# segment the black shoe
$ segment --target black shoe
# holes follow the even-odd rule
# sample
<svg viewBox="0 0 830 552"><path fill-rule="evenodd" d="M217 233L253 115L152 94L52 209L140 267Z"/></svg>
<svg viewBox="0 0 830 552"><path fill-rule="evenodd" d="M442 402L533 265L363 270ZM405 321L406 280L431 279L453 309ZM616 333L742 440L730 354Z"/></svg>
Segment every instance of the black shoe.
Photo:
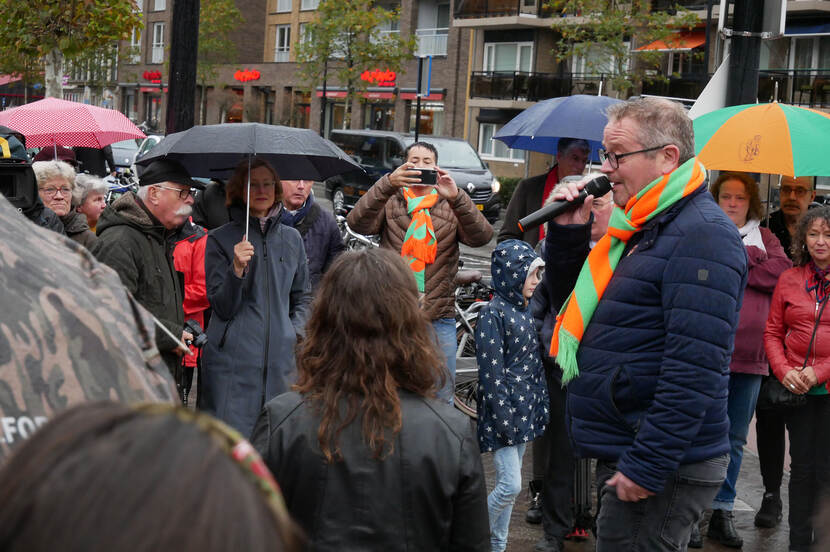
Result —
<svg viewBox="0 0 830 552"><path fill-rule="evenodd" d="M540 482L531 481L529 485L529 490L530 504L525 517L526 522L532 524L540 524L542 521L541 498L540 488L541 486Z"/></svg>
<svg viewBox="0 0 830 552"><path fill-rule="evenodd" d="M534 548L534 552L564 552L563 544L558 540L546 537L544 537L537 542Z"/></svg>
<svg viewBox="0 0 830 552"><path fill-rule="evenodd" d="M707 534L707 538L715 540L728 547L733 548L741 548L743 544L743 540L737 532L734 525L733 512L719 509L714 509L710 519Z"/></svg>
<svg viewBox="0 0 830 552"><path fill-rule="evenodd" d="M692 529L689 542L688 544L688 548L703 549L703 539L700 532L699 525L696 521L692 526Z"/></svg>
<svg viewBox="0 0 830 552"><path fill-rule="evenodd" d="M780 497L777 493L764 493L761 507L755 517L754 522L756 527L772 528L778 525L782 519L783 511L783 506Z"/></svg>

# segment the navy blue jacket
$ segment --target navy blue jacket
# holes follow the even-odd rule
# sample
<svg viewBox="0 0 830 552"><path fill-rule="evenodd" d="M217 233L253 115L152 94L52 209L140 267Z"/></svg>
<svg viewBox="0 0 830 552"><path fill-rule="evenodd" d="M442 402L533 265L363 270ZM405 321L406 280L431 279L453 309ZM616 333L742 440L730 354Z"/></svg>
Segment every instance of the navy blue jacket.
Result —
<svg viewBox="0 0 830 552"><path fill-rule="evenodd" d="M312 290L316 289L323 275L337 256L345 250L340 231L332 213L321 208L312 195L308 197L307 211L296 220L288 221L289 217L284 216L281 222L298 230L302 236L308 261L309 274Z"/></svg>
<svg viewBox="0 0 830 552"><path fill-rule="evenodd" d="M747 273L746 253L736 228L703 186L650 221L632 237L586 329L577 354L580 375L568 384L566 419L575 453L581 457L593 457L617 462L617 469L642 487L657 493L681 464L695 463L729 452L727 401L730 360ZM574 283L574 268L587 256L590 225L562 227L550 222L546 236L546 284L557 296ZM571 275L571 282L554 282L558 273ZM581 232L582 239L572 239Z"/></svg>
<svg viewBox="0 0 830 552"><path fill-rule="evenodd" d="M476 353L479 369L479 381L477 407L479 422L477 428L480 449L485 452L529 442L542 434L548 421L549 400L532 314L522 291L531 263L539 257L526 242L513 239L501 242L492 253L491 270L495 296L480 312L476 326Z"/></svg>
<svg viewBox="0 0 830 552"><path fill-rule="evenodd" d="M245 212L241 206L231 206L231 222L208 233L205 257L207 295L213 312L207 331L208 342L203 351L203 384L200 388L200 404L203 409L232 426L246 436L250 434L265 402L275 396L287 392L296 380L296 373L294 352L297 341L303 335L310 302L310 290L306 258L302 241L297 231L278 222L278 215L268 219L263 233L258 217L250 217L249 240L254 248L254 255L241 279L233 271L234 246L244 237Z"/></svg>

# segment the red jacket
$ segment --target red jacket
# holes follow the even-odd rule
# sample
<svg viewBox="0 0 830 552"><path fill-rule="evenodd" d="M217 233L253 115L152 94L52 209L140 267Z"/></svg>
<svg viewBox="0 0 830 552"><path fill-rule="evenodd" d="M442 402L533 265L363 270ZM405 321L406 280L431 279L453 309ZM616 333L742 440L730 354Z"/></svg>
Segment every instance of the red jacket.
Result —
<svg viewBox="0 0 830 552"><path fill-rule="evenodd" d="M771 231L763 227L759 229L766 251L754 246L745 246L748 262L748 280L743 299L730 368L730 372L763 375L768 375L768 364L764 349L764 332L769 313L772 295L781 274L792 266L779 241Z"/></svg>
<svg viewBox="0 0 830 552"><path fill-rule="evenodd" d="M811 273L811 269L805 265L787 270L781 276L774 292L769 316L764 335L765 349L775 376L781 380L790 369L802 367L813 330L818 309L814 293L806 291L806 282ZM830 312L824 312L820 321L807 364L813 366L819 385L811 393L816 392L820 386L825 386L830 378Z"/></svg>
<svg viewBox="0 0 830 552"><path fill-rule="evenodd" d="M198 231L187 238L177 242L173 254L175 271L183 273L184 279L184 294L183 307L185 320L195 319L204 330L204 313L210 306L206 293L205 256L205 251L207 240L207 232L199 226ZM184 356L185 366L196 367L197 359L195 347L191 346L191 350L194 354Z"/></svg>

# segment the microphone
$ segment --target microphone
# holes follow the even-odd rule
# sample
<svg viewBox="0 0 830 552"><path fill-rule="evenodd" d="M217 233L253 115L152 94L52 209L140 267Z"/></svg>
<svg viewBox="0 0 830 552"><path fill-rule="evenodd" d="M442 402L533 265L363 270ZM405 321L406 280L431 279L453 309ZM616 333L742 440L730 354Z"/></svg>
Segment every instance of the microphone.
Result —
<svg viewBox="0 0 830 552"><path fill-rule="evenodd" d="M598 175L589 181L581 191L579 195L571 201L555 201L530 214L519 220L518 225L519 229L523 232L540 225L556 217L571 208L581 205L589 194L595 197L600 197L611 191L612 185L608 178L604 175Z"/></svg>

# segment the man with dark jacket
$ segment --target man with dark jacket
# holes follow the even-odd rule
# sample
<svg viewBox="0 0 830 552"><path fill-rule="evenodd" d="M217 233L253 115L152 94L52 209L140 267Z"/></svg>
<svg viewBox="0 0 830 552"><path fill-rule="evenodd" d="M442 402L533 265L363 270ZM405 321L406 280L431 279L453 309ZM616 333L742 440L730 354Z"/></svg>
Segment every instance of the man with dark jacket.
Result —
<svg viewBox="0 0 830 552"><path fill-rule="evenodd" d="M116 170L116 168L111 147L108 145L102 148L78 147L74 147L75 157L79 172L85 172L102 178L107 176Z"/></svg>
<svg viewBox="0 0 830 552"><path fill-rule="evenodd" d="M316 201L312 192L312 180L281 180L283 206L285 211L279 221L298 230L302 236L307 258L312 291L316 289L323 275L333 261L345 248L338 226L331 212L324 211Z"/></svg>
<svg viewBox="0 0 830 552"><path fill-rule="evenodd" d="M566 407L567 425L576 456L597 458L597 486L600 491L600 511L597 521L597 550L653 551L686 549L692 525L713 499L726 473L729 452L727 402L730 359L747 272L746 254L736 228L707 192L705 168L695 159L692 122L681 105L663 99L643 98L611 106L600 155L603 171L614 184L614 209L607 234L589 251L592 195L581 207L562 214L548 224L545 248L548 270L544 279L552 304L570 292L554 330L551 347L568 388ZM571 201L584 186L584 182L566 184L553 199ZM553 543L546 550L561 550Z"/></svg>
<svg viewBox="0 0 830 552"><path fill-rule="evenodd" d="M358 202L347 218L349 226L360 234L381 234L381 246L400 253L413 271L419 291L422 295L422 306L433 322L439 345L447 362L449 379L438 395L451 403L454 390L456 343L454 296L460 251L459 241L471 247L480 247L489 242L494 230L466 193L461 193L449 173L439 168L437 149L426 141L410 144L405 153L406 162L394 171L378 180ZM417 168L436 169L437 185L421 185L421 172Z"/></svg>
<svg viewBox="0 0 830 552"><path fill-rule="evenodd" d="M503 224L497 238L499 242L509 239L521 239L535 247L540 240L544 233L544 226L529 229L523 232L518 228L518 221L527 215L541 208L557 183L567 176L582 174L589 157L590 147L586 140L571 138L561 138L557 144L556 163L547 173L528 178L519 182L512 195L507 207Z"/></svg>
<svg viewBox="0 0 830 552"><path fill-rule="evenodd" d="M124 194L103 212L96 227L99 241L93 252L100 260L115 269L128 291L163 324L167 331L157 327L156 344L173 376L180 365L180 356L188 351L177 341L193 338L188 332L182 332L184 323L182 282L174 267L170 237L188 218L193 200L191 189L202 185L193 180L179 163L171 160L159 160L150 164L141 176L139 192Z"/></svg>

